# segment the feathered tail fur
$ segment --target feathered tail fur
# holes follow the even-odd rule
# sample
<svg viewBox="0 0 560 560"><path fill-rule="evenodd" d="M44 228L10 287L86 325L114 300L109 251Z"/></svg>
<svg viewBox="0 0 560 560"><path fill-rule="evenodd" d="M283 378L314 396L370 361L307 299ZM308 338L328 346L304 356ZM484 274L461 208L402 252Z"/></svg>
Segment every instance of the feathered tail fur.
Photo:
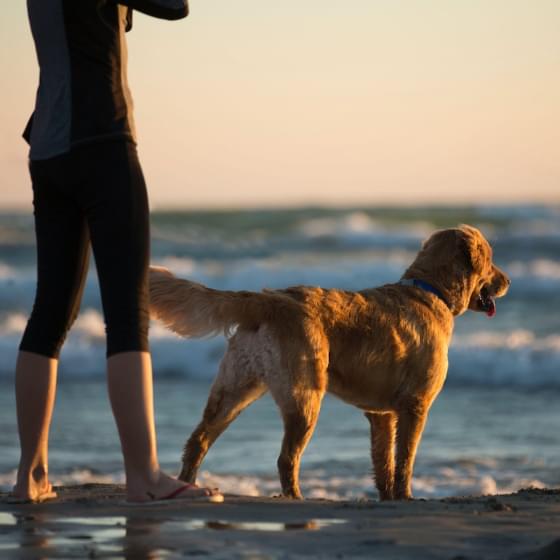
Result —
<svg viewBox="0 0 560 560"><path fill-rule="evenodd" d="M243 291L236 292L211 289L197 283L175 277L168 269L157 267L150 267L150 312L152 317L161 320L167 328L184 337L203 337L221 334L229 335L237 325L255 330L262 323L278 320L284 315L283 311L289 308L293 311L297 304L294 300L279 293L271 292L260 293Z"/></svg>

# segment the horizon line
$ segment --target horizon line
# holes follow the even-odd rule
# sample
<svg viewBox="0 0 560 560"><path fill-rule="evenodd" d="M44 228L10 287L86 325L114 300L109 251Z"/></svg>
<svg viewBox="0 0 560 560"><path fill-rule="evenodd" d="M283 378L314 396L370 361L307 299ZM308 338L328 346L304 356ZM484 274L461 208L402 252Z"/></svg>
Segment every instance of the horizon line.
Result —
<svg viewBox="0 0 560 560"><path fill-rule="evenodd" d="M421 209L433 209L460 208L464 209L491 208L512 208L531 207L535 208L554 207L560 208L560 199L555 200L529 201L517 201L508 202L504 201L470 202L435 201L417 202L413 201L399 202L332 203L328 202L314 203L288 203L280 204L268 203L219 205L209 204L180 204L175 202L155 203L150 204L150 213L165 213L190 211L195 212L223 212L250 211L274 211L309 210L362 210L385 209L404 209L408 210ZM32 208L31 201L29 204L19 204L0 206L0 214L13 214L28 213Z"/></svg>

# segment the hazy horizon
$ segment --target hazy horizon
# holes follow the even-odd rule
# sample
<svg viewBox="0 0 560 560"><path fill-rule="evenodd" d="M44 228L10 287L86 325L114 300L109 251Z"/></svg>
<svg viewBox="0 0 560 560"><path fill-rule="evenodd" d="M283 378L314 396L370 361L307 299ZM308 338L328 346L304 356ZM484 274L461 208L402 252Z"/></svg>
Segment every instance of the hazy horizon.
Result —
<svg viewBox="0 0 560 560"><path fill-rule="evenodd" d="M521 0L466 3L356 0L342 7L339 2L312 0L275 4L249 0L237 4L217 0L191 1L191 15L185 21L169 23L136 14L134 29L129 35L130 81L135 101L140 153L153 208L233 208L323 206L502 204L560 203L560 105L560 43L557 38L560 3L544 0L537 5ZM4 45L0 63L5 80L0 95L0 178L2 185L0 208L30 208L31 191L26 162L27 148L20 135L32 109L39 74L23 2L7 5L0 24Z"/></svg>
<svg viewBox="0 0 560 560"><path fill-rule="evenodd" d="M324 211L359 211L400 210L405 212L416 210L421 211L453 209L473 210L498 209L542 209L546 208L560 211L560 200L553 199L549 201L519 201L513 202L503 201L486 203L468 202L452 202L444 201L440 203L425 201L419 203L411 202L385 202L365 201L361 203L346 204L333 202L301 203L297 202L284 204L273 202L266 202L250 204L230 204L221 206L209 204L167 203L151 203L149 212L164 213L216 213L270 211L284 212L313 210ZM33 206L30 199L19 204L0 205L0 215L15 215L19 214L28 215Z"/></svg>

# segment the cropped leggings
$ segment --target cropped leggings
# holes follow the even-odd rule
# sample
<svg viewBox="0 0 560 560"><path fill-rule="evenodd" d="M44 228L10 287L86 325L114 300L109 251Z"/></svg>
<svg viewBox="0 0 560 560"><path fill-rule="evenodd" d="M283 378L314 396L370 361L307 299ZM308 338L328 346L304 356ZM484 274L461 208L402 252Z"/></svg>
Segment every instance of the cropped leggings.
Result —
<svg viewBox="0 0 560 560"><path fill-rule="evenodd" d="M107 336L107 356L130 351L147 351L149 319L148 302L149 230L149 210L145 183L134 145L126 140L87 145L50 159L30 162L37 247L37 286L35 302L19 349L57 359L68 331L77 316L88 270L90 249L92 248L98 275Z"/></svg>

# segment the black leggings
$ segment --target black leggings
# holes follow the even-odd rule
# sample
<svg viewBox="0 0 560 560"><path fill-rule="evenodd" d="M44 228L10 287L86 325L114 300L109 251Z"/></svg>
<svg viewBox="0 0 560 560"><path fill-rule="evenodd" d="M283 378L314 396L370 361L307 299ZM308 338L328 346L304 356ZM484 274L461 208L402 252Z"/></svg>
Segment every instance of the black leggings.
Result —
<svg viewBox="0 0 560 560"><path fill-rule="evenodd" d="M92 247L98 274L107 336L107 356L129 351L147 351L149 319L148 302L149 230L149 211L145 183L134 144L123 140L88 145L48 160L30 161L37 246L38 279L35 303L19 349L57 359L68 331L77 316L88 270L90 243Z"/></svg>

